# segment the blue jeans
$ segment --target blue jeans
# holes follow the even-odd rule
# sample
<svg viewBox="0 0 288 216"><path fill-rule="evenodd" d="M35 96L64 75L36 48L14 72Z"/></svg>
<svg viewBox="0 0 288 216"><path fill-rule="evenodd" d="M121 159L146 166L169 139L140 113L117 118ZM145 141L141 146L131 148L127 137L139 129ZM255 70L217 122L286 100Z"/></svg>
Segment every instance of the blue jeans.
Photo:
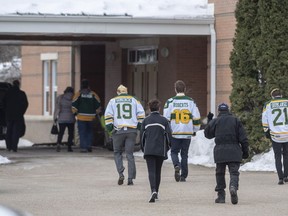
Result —
<svg viewBox="0 0 288 216"><path fill-rule="evenodd" d="M174 167L177 166L179 166L181 170L181 177L187 178L188 174L188 153L191 140L192 139L180 139L172 138L171 143L171 157ZM180 153L181 157L181 163L179 160L178 154Z"/></svg>
<svg viewBox="0 0 288 216"><path fill-rule="evenodd" d="M78 129L80 141L80 148L84 150L92 149L91 148L93 140L93 121L79 121L79 120L77 121L78 125Z"/></svg>

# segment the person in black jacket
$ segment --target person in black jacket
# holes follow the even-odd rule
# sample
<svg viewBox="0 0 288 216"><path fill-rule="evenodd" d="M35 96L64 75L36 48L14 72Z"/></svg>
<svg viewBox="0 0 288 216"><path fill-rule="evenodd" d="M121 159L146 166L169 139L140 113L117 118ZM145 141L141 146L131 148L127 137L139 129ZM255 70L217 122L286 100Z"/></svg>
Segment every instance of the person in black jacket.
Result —
<svg viewBox="0 0 288 216"><path fill-rule="evenodd" d="M215 137L214 158L216 165L216 186L215 191L218 192L218 196L215 201L215 203L225 203L225 187L226 189L225 175L226 165L228 166L230 174L230 184L229 186L232 204L238 204L238 198L237 193L239 181L239 170L242 159L246 159L249 157L248 144L248 140L243 126L240 120L232 115L229 111L229 108L227 104L221 103L218 107L219 114L217 118L212 119L205 128L204 133L206 138L211 139Z"/></svg>
<svg viewBox="0 0 288 216"><path fill-rule="evenodd" d="M170 141L172 137L169 123L167 119L159 114L160 105L160 101L156 99L149 101L148 105L151 111L150 115L145 118L142 123L141 128L140 134L141 144L141 148L144 153L144 157L147 163L148 173L151 191L151 196L148 202L155 202L155 199L158 199L158 194L161 178L161 170L163 161L167 159L167 152L171 146Z"/></svg>
<svg viewBox="0 0 288 216"><path fill-rule="evenodd" d="M25 134L25 126L24 115L28 107L28 102L26 94L24 91L20 90L20 81L18 80L14 80L13 82L13 86L8 90L6 95L5 96L4 101L5 113L7 125L6 144L7 150L10 151L17 152L19 139L21 137Z"/></svg>

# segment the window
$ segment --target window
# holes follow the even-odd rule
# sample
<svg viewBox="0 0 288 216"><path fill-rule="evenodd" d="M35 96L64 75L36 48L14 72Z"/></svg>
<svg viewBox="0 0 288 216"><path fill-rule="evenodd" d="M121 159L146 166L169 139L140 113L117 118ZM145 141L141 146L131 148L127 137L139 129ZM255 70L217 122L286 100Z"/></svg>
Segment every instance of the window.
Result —
<svg viewBox="0 0 288 216"><path fill-rule="evenodd" d="M52 54L42 54L41 56L43 71L43 79L44 77L43 84L43 112L44 116L53 115L57 96L57 92L58 88L57 83L57 54L56 56Z"/></svg>
<svg viewBox="0 0 288 216"><path fill-rule="evenodd" d="M154 48L148 48L146 49L137 49L129 50L128 53L128 58L129 64L141 64L156 63L158 60L158 50Z"/></svg>

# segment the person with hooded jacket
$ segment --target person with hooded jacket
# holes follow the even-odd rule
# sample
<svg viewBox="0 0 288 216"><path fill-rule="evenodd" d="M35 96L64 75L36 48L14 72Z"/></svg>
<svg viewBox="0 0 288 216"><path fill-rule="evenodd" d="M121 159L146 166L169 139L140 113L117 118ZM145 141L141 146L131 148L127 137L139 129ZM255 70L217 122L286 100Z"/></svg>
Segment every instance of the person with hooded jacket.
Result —
<svg viewBox="0 0 288 216"><path fill-rule="evenodd" d="M171 145L171 138L172 138L170 125L167 119L159 114L160 105L160 101L156 99L149 101L148 105L151 111L150 115L145 118L141 126L140 136L141 142L141 148L144 154L144 159L146 160L151 191L151 196L148 202L155 202L155 199L158 199L158 195L161 178L161 170L163 161L167 159L167 152Z"/></svg>
<svg viewBox="0 0 288 216"><path fill-rule="evenodd" d="M98 95L93 91L91 90L89 86L89 82L86 78L81 81L81 89L75 94L74 95L72 103L72 112L76 115L77 119L77 123L80 140L80 144L81 152L83 153L92 152L93 134L93 129L94 125L93 121L95 120L96 116L100 111L100 99Z"/></svg>
<svg viewBox="0 0 288 216"><path fill-rule="evenodd" d="M218 117L211 120L206 127L204 131L205 137L209 139L215 138L214 156L214 160L216 164L216 186L215 191L218 192L218 196L214 203L225 203L225 187L226 189L225 175L226 165L228 166L230 174L230 183L229 187L231 198L232 204L238 204L238 198L237 193L239 182L239 170L242 159L246 159L249 157L248 142L247 136L241 121L230 113L228 105L223 103L218 106L219 113Z"/></svg>
<svg viewBox="0 0 288 216"><path fill-rule="evenodd" d="M72 111L72 101L74 93L74 88L69 86L64 90L64 94L58 96L56 100L56 104L54 114L54 122L58 122L59 126L59 131L57 139L57 145L56 150L58 153L61 149L62 139L66 128L67 126L68 132L68 152L73 152L72 147L73 144L74 132L75 116Z"/></svg>

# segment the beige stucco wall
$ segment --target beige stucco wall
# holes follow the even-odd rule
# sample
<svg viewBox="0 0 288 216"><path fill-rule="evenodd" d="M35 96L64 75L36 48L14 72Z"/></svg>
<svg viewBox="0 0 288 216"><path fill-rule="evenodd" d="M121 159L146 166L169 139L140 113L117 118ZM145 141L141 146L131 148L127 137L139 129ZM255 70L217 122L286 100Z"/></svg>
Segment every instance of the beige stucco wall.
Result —
<svg viewBox="0 0 288 216"><path fill-rule="evenodd" d="M57 80L58 90L58 94L62 94L64 90L67 86L71 86L71 47L63 47L41 46L22 46L22 83L21 87L26 93L28 98L29 106L26 115L43 115L43 71L42 67L41 54L53 53L57 53L58 57L57 61L58 75Z"/></svg>

